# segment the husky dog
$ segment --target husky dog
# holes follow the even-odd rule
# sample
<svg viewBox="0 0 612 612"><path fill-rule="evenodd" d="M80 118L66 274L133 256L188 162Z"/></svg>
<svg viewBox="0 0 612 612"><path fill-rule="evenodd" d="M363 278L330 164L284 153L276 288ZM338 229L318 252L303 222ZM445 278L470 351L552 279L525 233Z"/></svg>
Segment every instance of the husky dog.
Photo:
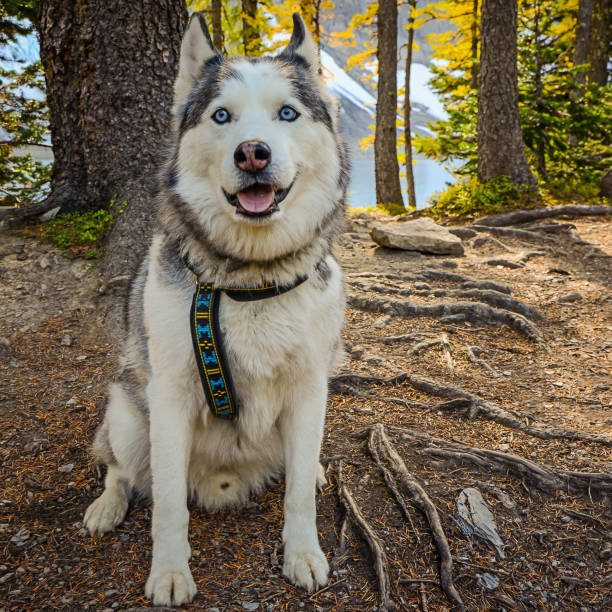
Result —
<svg viewBox="0 0 612 612"><path fill-rule="evenodd" d="M289 44L278 56L258 58L223 57L214 49L203 18L197 12L191 19L183 39L173 107L176 140L163 173L158 222L149 251L133 283L128 303L128 332L118 379L111 387L105 416L93 444L94 457L108 466L104 493L88 507L83 521L92 535L102 535L123 521L133 489L153 497L152 532L153 544L152 567L144 592L157 605L180 605L194 598L196 586L189 570L188 498L211 510L240 504L284 472L286 480L284 508L284 575L295 584L311 590L327 583L328 564L318 542L314 489L325 480L319 463L329 374L340 358L344 300L342 273L330 250L343 223L348 173L347 155L337 127L337 102L324 86L316 47L299 15L293 15L294 28ZM190 311L196 285L197 280L219 287L247 288L271 283L291 289L259 301L239 301L221 292L218 320L240 413L234 422L220 418L209 410L192 342Z"/></svg>

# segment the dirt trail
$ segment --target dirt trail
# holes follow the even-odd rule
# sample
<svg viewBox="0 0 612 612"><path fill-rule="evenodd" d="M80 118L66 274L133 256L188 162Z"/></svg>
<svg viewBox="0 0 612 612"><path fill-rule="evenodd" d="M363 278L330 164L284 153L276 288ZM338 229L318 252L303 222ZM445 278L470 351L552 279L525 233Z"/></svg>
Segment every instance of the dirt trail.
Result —
<svg viewBox="0 0 612 612"><path fill-rule="evenodd" d="M571 221L576 228L558 228L537 241L482 232L465 242L466 256L458 258L409 254L376 247L368 235L372 217L354 216L337 252L346 273L349 306L345 333L347 361L342 373L380 378L378 382L340 378L332 384L323 453L328 466L328 485L318 498L320 535L333 570L329 586L311 595L294 588L281 577L282 483L240 510L211 514L193 508L191 521L192 569L200 592L189 610L371 610L382 601L372 553L354 516L347 519L338 492L338 467L342 466L342 482L385 551L389 601L400 609L441 610L452 608L439 586L439 557L429 523L397 479L402 508L383 476L384 459L377 465L369 438L373 426L382 423L389 441L437 509L452 558L452 578L466 610L607 610L612 606L612 516L611 505L612 442L612 223L598 217ZM108 296L101 295L97 264L63 258L55 249L34 239L0 233L0 460L0 610L123 610L147 605L142 593L150 558L150 504L144 500L134 503L127 520L115 533L95 540L85 534L80 522L85 508L101 489L102 481L85 452L103 410L107 384L114 372L115 349L100 327ZM456 502L465 488L478 488L494 517L505 557L462 527ZM564 485L547 488L533 474L507 460L513 454L551 469ZM499 462L489 455L466 451L465 446L498 452ZM392 385L379 381L400 372L408 374ZM601 441L580 440L577 433L563 438L568 429ZM571 480L572 472L604 475ZM536 329L542 337L537 342L524 329ZM450 387L464 391L464 396L448 396ZM443 302L446 306L435 313L430 307Z"/></svg>

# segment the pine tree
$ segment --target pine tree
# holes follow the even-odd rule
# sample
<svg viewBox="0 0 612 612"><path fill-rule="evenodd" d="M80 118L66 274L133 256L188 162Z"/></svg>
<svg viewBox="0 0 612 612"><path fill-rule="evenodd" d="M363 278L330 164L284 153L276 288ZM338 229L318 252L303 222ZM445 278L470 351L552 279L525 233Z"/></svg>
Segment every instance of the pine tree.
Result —
<svg viewBox="0 0 612 612"><path fill-rule="evenodd" d="M397 0L380 0L378 9L377 26L377 44L378 76L375 143L375 176L377 201L380 206L395 211L405 210L401 192L397 154L397 134L396 129L397 101Z"/></svg>
<svg viewBox="0 0 612 612"><path fill-rule="evenodd" d="M519 115L517 61L517 0L483 0L481 32L481 53L478 104L477 132L478 138L478 179L484 183L496 177L507 176L511 183L532 188L536 186L537 182L526 161Z"/></svg>

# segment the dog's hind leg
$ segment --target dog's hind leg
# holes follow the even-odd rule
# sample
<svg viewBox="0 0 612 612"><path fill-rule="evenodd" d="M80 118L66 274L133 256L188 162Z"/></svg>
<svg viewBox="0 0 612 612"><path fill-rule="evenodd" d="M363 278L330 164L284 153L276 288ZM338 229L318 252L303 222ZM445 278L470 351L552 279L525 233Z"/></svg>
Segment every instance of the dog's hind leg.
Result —
<svg viewBox="0 0 612 612"><path fill-rule="evenodd" d="M149 485L148 448L148 426L143 409L137 405L125 384L113 384L110 389L108 405L104 420L97 432L92 451L94 456L99 463L105 463L108 467L103 494L88 507L84 517L84 524L92 535L100 535L111 530L123 521L126 514L134 485L146 493Z"/></svg>
<svg viewBox="0 0 612 612"><path fill-rule="evenodd" d="M92 536L99 536L113 529L122 522L126 514L131 493L131 487L121 468L116 464L110 464L108 470L105 481L105 489L102 495L95 500L88 508L84 517L84 524Z"/></svg>

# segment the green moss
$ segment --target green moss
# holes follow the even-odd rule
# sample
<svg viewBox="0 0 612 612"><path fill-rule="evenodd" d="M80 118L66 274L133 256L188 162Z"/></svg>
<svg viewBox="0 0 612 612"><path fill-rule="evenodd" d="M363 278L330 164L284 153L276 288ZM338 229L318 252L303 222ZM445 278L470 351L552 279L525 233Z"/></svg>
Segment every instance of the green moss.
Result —
<svg viewBox="0 0 612 612"><path fill-rule="evenodd" d="M53 242L66 256L73 257L81 256L87 259L96 259L100 257L103 240L112 228L116 215L122 213L125 207L125 202L117 208L112 200L109 208L95 211L78 212L61 214L45 223L42 227L42 234Z"/></svg>

